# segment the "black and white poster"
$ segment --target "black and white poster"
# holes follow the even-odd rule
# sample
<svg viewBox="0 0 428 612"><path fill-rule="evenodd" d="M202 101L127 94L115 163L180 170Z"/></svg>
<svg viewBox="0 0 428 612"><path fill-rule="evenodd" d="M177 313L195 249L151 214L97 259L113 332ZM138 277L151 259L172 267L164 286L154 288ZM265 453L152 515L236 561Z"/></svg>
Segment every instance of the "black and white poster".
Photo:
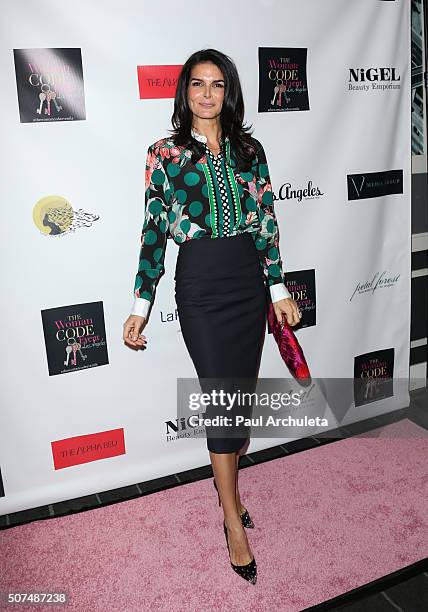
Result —
<svg viewBox="0 0 428 612"><path fill-rule="evenodd" d="M14 49L15 71L20 119L21 123L29 123L53 121L73 121L86 119L81 48L63 48L49 49L37 48L35 49Z"/></svg>
<svg viewBox="0 0 428 612"><path fill-rule="evenodd" d="M277 112L309 110L308 88L307 81L307 48L285 48L259 47L259 93L258 112Z"/></svg>
<svg viewBox="0 0 428 612"><path fill-rule="evenodd" d="M58 307L41 311L49 372L51 376L108 364L108 356L103 307L103 302L97 302Z"/></svg>

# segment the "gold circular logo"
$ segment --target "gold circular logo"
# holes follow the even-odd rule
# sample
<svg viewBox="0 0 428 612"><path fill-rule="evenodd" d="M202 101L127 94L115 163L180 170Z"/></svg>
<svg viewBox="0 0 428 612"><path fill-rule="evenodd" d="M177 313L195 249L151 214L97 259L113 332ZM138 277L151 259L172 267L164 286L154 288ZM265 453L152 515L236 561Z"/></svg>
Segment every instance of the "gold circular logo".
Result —
<svg viewBox="0 0 428 612"><path fill-rule="evenodd" d="M61 196L53 195L41 198L36 204L33 209L33 220L35 224L41 232L47 235L55 235L64 233L70 228L73 221L73 209L67 200Z"/></svg>

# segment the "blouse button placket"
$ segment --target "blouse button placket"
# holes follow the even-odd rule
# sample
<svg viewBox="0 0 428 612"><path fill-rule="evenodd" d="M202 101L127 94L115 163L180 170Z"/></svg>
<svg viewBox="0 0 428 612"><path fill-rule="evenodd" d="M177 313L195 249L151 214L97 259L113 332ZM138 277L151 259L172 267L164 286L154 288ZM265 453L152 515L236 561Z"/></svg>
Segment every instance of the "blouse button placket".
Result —
<svg viewBox="0 0 428 612"><path fill-rule="evenodd" d="M221 169L222 151L215 157L207 145L205 145L208 155L209 155L214 167L221 197L221 203L223 211L223 215L224 223L223 232L225 236L230 236L230 217L229 204L227 194L226 186L224 180L223 174Z"/></svg>

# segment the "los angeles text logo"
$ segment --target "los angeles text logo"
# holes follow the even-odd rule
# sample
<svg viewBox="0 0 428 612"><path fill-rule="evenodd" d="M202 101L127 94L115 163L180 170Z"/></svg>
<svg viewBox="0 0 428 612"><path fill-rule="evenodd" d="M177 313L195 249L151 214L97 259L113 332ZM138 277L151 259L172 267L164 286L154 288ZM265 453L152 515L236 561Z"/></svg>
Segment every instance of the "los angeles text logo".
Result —
<svg viewBox="0 0 428 612"><path fill-rule="evenodd" d="M274 201L277 200L297 200L299 203L303 200L313 199L318 198L324 194L319 187L314 186L312 181L310 179L307 184L304 188L298 187L293 187L290 181L282 184L278 191L278 196L274 193L273 197Z"/></svg>

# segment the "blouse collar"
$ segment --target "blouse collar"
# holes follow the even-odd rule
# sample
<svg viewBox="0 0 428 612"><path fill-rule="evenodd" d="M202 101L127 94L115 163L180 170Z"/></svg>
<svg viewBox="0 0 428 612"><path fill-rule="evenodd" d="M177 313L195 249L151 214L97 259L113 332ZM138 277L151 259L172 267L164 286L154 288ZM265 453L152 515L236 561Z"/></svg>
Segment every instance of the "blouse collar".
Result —
<svg viewBox="0 0 428 612"><path fill-rule="evenodd" d="M200 142L204 143L205 145L207 142L207 137L202 134L198 132L193 128L191 128L191 136ZM227 142L229 139L227 136L224 140ZM222 143L223 139L224 138L221 138L220 143Z"/></svg>
<svg viewBox="0 0 428 612"><path fill-rule="evenodd" d="M198 132L192 127L191 130L191 136L200 142L207 146L207 137L202 134ZM223 138L221 138L220 143L220 144L223 149L223 145L225 145L226 157L228 165L230 162L230 142L228 137L226 137L223 142Z"/></svg>
<svg viewBox="0 0 428 612"><path fill-rule="evenodd" d="M191 136L200 142L204 143L205 145L207 142L207 137L203 135L198 132L193 128L191 128Z"/></svg>

